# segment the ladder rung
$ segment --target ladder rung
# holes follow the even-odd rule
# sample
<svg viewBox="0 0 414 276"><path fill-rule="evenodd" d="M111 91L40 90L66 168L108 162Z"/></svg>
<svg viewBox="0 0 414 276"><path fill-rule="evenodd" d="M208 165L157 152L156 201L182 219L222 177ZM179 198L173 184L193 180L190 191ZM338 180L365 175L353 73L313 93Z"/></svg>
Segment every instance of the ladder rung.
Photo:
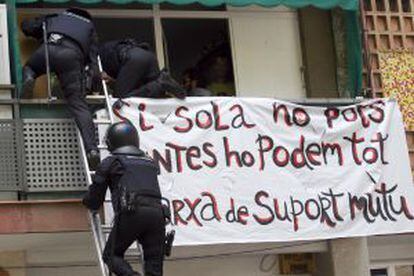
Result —
<svg viewBox="0 0 414 276"><path fill-rule="evenodd" d="M127 259L127 261L131 261L130 258L134 258L131 260L136 261L137 257L140 257L141 256L141 252L139 250L135 249L128 249L125 254L125 256ZM140 260L139 258L138 260Z"/></svg>
<svg viewBox="0 0 414 276"><path fill-rule="evenodd" d="M103 233L105 234L109 234L111 231L113 226L111 225L106 224L102 224L101 227Z"/></svg>
<svg viewBox="0 0 414 276"><path fill-rule="evenodd" d="M96 124L111 124L111 121L107 119L95 119L92 121Z"/></svg>
<svg viewBox="0 0 414 276"><path fill-rule="evenodd" d="M104 224L102 224L101 227L103 231L111 230L112 229L112 225Z"/></svg>
<svg viewBox="0 0 414 276"><path fill-rule="evenodd" d="M88 95L87 94L86 99L94 100L97 99L101 100L99 99L105 100L105 95Z"/></svg>
<svg viewBox="0 0 414 276"><path fill-rule="evenodd" d="M98 145L98 149L108 149L107 145Z"/></svg>

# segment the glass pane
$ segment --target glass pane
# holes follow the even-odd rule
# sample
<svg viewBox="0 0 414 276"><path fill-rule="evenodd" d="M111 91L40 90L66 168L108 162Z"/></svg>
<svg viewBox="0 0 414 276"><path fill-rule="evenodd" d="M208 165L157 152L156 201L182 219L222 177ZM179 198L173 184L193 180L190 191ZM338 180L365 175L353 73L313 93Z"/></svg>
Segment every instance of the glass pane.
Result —
<svg viewBox="0 0 414 276"><path fill-rule="evenodd" d="M388 276L388 274L387 269L383 268L385 269L371 269L371 276Z"/></svg>
<svg viewBox="0 0 414 276"><path fill-rule="evenodd" d="M396 266L395 268L396 276L414 276L414 266L410 265L406 266Z"/></svg>
<svg viewBox="0 0 414 276"><path fill-rule="evenodd" d="M98 35L101 43L112 40L124 39L129 38L135 38L139 42L147 42L154 51L155 47L155 43L153 23L153 19L123 19L101 18L95 18L94 20Z"/></svg>
<svg viewBox="0 0 414 276"><path fill-rule="evenodd" d="M196 96L205 96L209 95L220 96L231 96L235 95L233 68L229 37L227 20L223 19L164 19L162 25L166 40L165 44L166 56L171 74L187 88L189 95Z"/></svg>

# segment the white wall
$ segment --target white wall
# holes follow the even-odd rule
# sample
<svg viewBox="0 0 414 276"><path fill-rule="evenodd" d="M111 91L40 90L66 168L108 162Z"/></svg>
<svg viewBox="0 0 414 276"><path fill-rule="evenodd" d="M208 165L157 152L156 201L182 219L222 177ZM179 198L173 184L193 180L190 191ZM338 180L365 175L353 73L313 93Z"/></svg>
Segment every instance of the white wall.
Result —
<svg viewBox="0 0 414 276"><path fill-rule="evenodd" d="M7 19L6 4L0 4L0 84L10 84L10 68L9 51L8 44ZM10 106L0 106L0 118L12 118L12 110ZM10 91L4 91L0 90L0 99L10 98Z"/></svg>
<svg viewBox="0 0 414 276"><path fill-rule="evenodd" d="M26 270L26 276L75 276L73 275L80 276L101 276L98 272L97 268L93 267L61 267L59 268L30 268Z"/></svg>
<svg viewBox="0 0 414 276"><path fill-rule="evenodd" d="M9 84L10 82L10 71L9 64L10 64L9 57L8 44L7 21L7 16L6 5L4 4L0 4L0 62L0 84Z"/></svg>
<svg viewBox="0 0 414 276"><path fill-rule="evenodd" d="M369 237L368 240L370 261L374 264L376 263L389 262L411 261L414 265L414 234L404 234L400 235L393 235L383 236Z"/></svg>
<svg viewBox="0 0 414 276"><path fill-rule="evenodd" d="M242 244L207 246L180 247L173 250L173 259L167 259L165 263L165 276L172 276L269 276L278 275L278 261L277 254L299 252L320 252L328 250L325 242L304 245L282 244L271 244L267 243L257 244ZM1 250L6 247L10 250L24 250L27 276L64 276L68 275L85 276L100 276L97 264L95 250L91 234L87 232L79 232L77 233L39 234L11 235L0 235ZM266 248L274 248L274 250L265 252L269 254L264 258L264 253L260 253L245 255L223 255L210 258L188 259L197 256L212 256L219 254L234 252L259 252Z"/></svg>
<svg viewBox="0 0 414 276"><path fill-rule="evenodd" d="M164 275L169 276L225 276L229 275L246 276L269 276L278 275L278 260L277 255L270 255L263 260L264 255L247 255L245 256L228 256L202 259L188 260L167 260L164 265L165 272ZM78 246L77 248L73 247L49 248L27 252L27 266L29 267L26 271L26 276L42 276L46 275L61 276L100 276L99 270L97 266L92 266L95 261L93 254L95 250L91 247L84 247ZM43 269L42 266L50 266ZM136 270L138 267L135 263ZM186 257L190 257L188 253Z"/></svg>
<svg viewBox="0 0 414 276"><path fill-rule="evenodd" d="M232 15L230 19L230 31L232 46L236 83L237 96L274 97L284 99L297 99L305 97L305 92L303 79L301 71L302 65L302 59L298 18L297 12L293 10L289 10L285 8L269 9L263 9L255 7L250 7L246 8L230 8Z"/></svg>
<svg viewBox="0 0 414 276"><path fill-rule="evenodd" d="M165 275L200 276L243 276L263 276L280 275L277 273L278 269L277 255L272 256L263 260L265 261L261 266L263 255L252 255L250 256L224 257L189 261L166 262L165 267L166 271ZM266 272L267 270L271 271Z"/></svg>
<svg viewBox="0 0 414 276"><path fill-rule="evenodd" d="M270 272L261 271L260 265L262 256L229 257L218 259L213 259L196 261L166 262L164 275L169 276L234 276L269 276L280 275L276 273L278 265L277 261L264 266L265 269L270 269ZM47 275L54 276L100 276L98 269L96 267L84 266L74 266L70 267L44 268L30 268L26 270L26 276L43 276Z"/></svg>

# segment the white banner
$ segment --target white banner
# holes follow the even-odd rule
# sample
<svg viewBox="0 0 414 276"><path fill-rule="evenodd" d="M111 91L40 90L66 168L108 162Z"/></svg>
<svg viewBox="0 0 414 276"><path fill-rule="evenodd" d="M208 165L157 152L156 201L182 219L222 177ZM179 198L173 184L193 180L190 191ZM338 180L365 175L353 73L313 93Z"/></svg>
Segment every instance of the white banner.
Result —
<svg viewBox="0 0 414 276"><path fill-rule="evenodd" d="M186 245L307 240L395 233L414 232L414 190L404 130L399 109L394 101L384 99L368 101L361 104L343 107L317 107L303 106L271 99L245 98L189 98L185 101L140 99L128 99L116 116L127 118L136 126L140 134L142 149L158 161L161 169L160 184L164 195L169 201L177 234L176 245Z"/></svg>

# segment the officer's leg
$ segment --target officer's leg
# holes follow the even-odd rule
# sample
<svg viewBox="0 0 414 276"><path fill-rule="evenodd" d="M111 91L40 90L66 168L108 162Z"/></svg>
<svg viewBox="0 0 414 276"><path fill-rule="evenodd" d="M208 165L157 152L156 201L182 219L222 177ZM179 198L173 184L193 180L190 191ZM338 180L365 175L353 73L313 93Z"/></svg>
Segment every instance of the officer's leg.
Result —
<svg viewBox="0 0 414 276"><path fill-rule="evenodd" d="M36 78L44 74L46 70L45 59L45 50L44 45L41 45L32 55L29 59L24 66L22 71L23 75L22 77L23 81L22 93L20 96L23 98L33 98L33 90Z"/></svg>
<svg viewBox="0 0 414 276"><path fill-rule="evenodd" d="M109 236L104 250L103 257L104 261L108 266L110 270L120 276L140 275L133 271L133 270L129 263L124 260L124 256L125 252L131 245L136 239L136 230L130 227L131 222L137 219L126 214L122 214L119 220L117 225L113 228Z"/></svg>
<svg viewBox="0 0 414 276"><path fill-rule="evenodd" d="M75 120L81 132L82 137L85 145L85 149L88 153L92 150L97 150L96 140L95 135L95 129L92 116L85 98L84 92L82 90L82 77L81 73L76 71L72 71L65 74L61 79L65 79L65 86L62 85L63 91L68 104L68 108Z"/></svg>
<svg viewBox="0 0 414 276"><path fill-rule="evenodd" d="M155 80L149 82L137 89L134 89L124 96L127 97L135 97L156 98L164 98L165 96L165 91L163 87L159 81Z"/></svg>
<svg viewBox="0 0 414 276"><path fill-rule="evenodd" d="M56 46L56 48L49 48L53 54L53 63L66 99L68 104L68 108L75 120L80 130L85 146L85 150L89 153L92 151L97 153L97 149L95 132L95 128L93 122L92 115L88 107L85 96L86 96L82 72L83 72L83 64L82 60L83 58L80 53L72 49L62 46Z"/></svg>
<svg viewBox="0 0 414 276"><path fill-rule="evenodd" d="M142 208L146 222L148 227L145 232L140 235L139 240L143 248L144 253L145 271L145 276L162 276L163 274L164 245L165 239L165 227L164 216L162 212L161 208Z"/></svg>
<svg viewBox="0 0 414 276"><path fill-rule="evenodd" d="M161 98L165 97L165 92L169 92L174 96L180 99L184 99L186 96L186 90L180 85L170 76L168 72L162 71L156 79L150 81L144 85L134 90L127 95L130 96L136 96L152 98Z"/></svg>

